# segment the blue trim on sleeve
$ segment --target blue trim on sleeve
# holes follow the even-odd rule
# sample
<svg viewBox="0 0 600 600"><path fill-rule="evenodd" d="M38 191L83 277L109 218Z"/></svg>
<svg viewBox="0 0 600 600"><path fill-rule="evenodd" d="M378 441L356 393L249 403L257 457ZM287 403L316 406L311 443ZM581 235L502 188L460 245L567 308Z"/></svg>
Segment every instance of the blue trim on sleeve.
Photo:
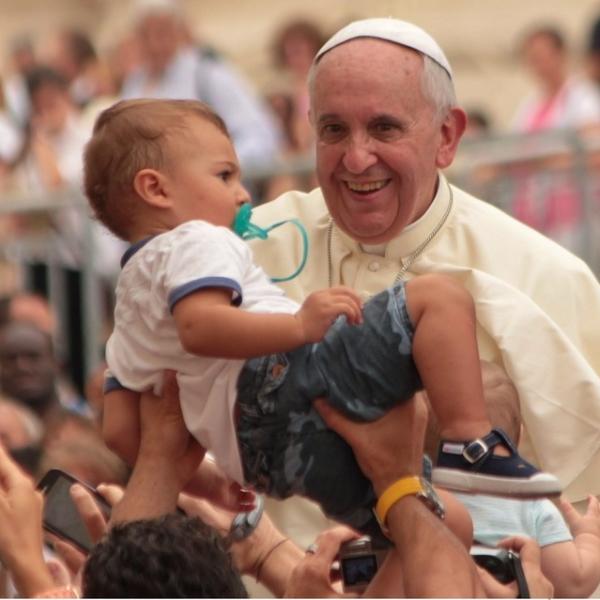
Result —
<svg viewBox="0 0 600 600"><path fill-rule="evenodd" d="M230 278L224 277L212 276L198 279L191 281L172 290L168 298L169 311L172 313L176 303L188 295L202 289L211 288L225 288L233 291L231 304L235 306L240 306L242 302L242 292L241 287L238 282Z"/></svg>
<svg viewBox="0 0 600 600"><path fill-rule="evenodd" d="M103 386L103 393L106 394L115 391L124 390L128 389L120 383L120 381L114 376L110 375L105 378Z"/></svg>

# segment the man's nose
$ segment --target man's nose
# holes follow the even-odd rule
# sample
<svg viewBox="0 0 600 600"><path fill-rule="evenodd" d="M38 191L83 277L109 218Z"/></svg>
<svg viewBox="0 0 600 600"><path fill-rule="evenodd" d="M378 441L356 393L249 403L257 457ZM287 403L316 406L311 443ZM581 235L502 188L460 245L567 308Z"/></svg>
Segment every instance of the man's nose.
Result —
<svg viewBox="0 0 600 600"><path fill-rule="evenodd" d="M345 168L349 173L358 174L362 173L375 164L378 160L373 147L371 138L366 137L353 137L348 139L343 158L343 164Z"/></svg>

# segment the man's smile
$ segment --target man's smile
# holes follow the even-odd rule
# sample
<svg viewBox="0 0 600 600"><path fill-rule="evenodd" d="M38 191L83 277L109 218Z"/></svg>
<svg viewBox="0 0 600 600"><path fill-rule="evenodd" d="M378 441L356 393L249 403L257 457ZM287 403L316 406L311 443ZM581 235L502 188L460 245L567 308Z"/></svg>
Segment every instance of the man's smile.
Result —
<svg viewBox="0 0 600 600"><path fill-rule="evenodd" d="M346 181L344 182L348 189L353 192L363 194L367 194L375 192L380 190L387 186L391 180L390 178L381 180L366 182L360 182Z"/></svg>

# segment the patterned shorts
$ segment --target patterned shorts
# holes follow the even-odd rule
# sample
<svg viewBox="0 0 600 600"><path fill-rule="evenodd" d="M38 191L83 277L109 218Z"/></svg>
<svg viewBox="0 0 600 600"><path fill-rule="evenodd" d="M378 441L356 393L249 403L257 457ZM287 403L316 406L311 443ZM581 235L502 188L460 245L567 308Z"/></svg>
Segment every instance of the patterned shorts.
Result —
<svg viewBox="0 0 600 600"><path fill-rule="evenodd" d="M372 535L380 533L371 510L376 500L370 483L360 471L350 447L336 434L328 429L312 405L312 400L322 396L333 406L355 420L376 420L396 404L412 397L422 386L412 355L413 327L406 308L405 287L402 283L377 295L365 304L362 325L348 325L344 316L335 321L322 341L284 354L276 354L247 360L238 380L238 439L246 481L261 491L279 499L301 494L318 502L328 516Z"/></svg>

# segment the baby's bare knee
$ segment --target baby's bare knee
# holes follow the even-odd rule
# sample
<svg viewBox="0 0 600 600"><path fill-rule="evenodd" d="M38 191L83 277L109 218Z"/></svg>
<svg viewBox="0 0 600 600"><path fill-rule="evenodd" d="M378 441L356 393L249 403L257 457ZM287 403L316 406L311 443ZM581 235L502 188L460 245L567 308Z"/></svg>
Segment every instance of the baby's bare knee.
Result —
<svg viewBox="0 0 600 600"><path fill-rule="evenodd" d="M444 274L433 273L431 274L421 275L409 281L406 287L408 303L419 304L423 306L438 305L463 308L470 311L474 309L474 304L472 296L463 284L456 279Z"/></svg>

